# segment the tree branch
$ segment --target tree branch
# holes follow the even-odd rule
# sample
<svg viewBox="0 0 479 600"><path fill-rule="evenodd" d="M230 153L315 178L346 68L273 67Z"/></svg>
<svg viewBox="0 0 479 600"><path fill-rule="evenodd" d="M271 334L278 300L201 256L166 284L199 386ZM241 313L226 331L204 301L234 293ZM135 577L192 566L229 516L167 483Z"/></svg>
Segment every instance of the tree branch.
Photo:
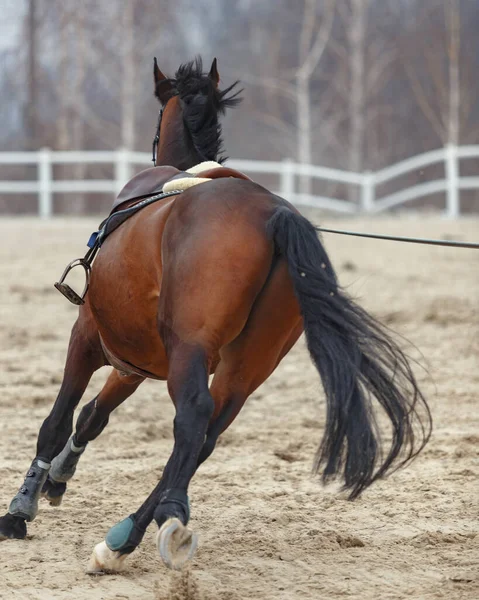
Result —
<svg viewBox="0 0 479 600"><path fill-rule="evenodd" d="M323 54L329 39L331 33L335 10L335 2L333 1L328 2L322 22L319 28L313 45L307 57L298 70L297 77L306 79L310 78L317 66Z"/></svg>

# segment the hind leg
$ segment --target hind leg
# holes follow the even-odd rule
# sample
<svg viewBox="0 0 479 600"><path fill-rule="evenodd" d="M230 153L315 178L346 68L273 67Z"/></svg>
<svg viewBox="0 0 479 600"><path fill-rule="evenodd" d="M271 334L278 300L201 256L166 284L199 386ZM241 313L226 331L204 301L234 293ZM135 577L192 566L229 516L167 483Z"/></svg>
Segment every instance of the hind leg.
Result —
<svg viewBox="0 0 479 600"><path fill-rule="evenodd" d="M23 484L10 504L7 514L0 518L0 540L11 538L23 539L26 535L26 521L32 521L37 513L40 493L49 471L52 459L62 450L72 431L73 413L85 390L94 371L105 364L96 328L86 312L83 312L73 327L69 345L63 381L58 396L50 413L43 423L38 436L36 456L29 469Z"/></svg>
<svg viewBox="0 0 479 600"><path fill-rule="evenodd" d="M222 349L220 362L214 376L211 387L211 392L215 402L216 409L208 429L207 436L198 461L198 467L210 456L214 449L219 436L227 429L239 413L247 398L268 378L299 338L303 330L303 326L297 303L289 281L285 263L281 261L276 266L265 288L255 304L245 328L234 341Z"/></svg>
<svg viewBox="0 0 479 600"><path fill-rule="evenodd" d="M73 477L79 460L89 442L97 438L107 425L110 413L135 392L144 379L143 377L136 375L123 376L115 369L110 375L105 385L96 398L84 406L77 420L75 433L67 442L62 451L53 459L47 479L42 489L42 494L53 505L58 506L61 502L66 489L67 482Z"/></svg>
<svg viewBox="0 0 479 600"><path fill-rule="evenodd" d="M293 329L289 338L281 350L279 358L275 356L276 352L271 352L269 366L263 369L258 369L258 365L254 360L252 363L246 362L239 348L222 362L222 368L217 371L213 380L211 391L216 405L222 407L212 419L207 431L206 438L198 460L197 468L211 455L215 448L219 437L232 423L241 410L248 397L269 377L281 360L289 351L299 338L303 329L301 323ZM265 353L262 360L266 358Z"/></svg>
<svg viewBox="0 0 479 600"><path fill-rule="evenodd" d="M197 250L188 253L182 236L182 251L177 261L170 264L166 255L163 281L165 293L159 311L160 330L169 357L168 387L176 409L174 428L175 442L173 452L165 468L162 479L138 511L112 528L104 541L95 548L89 567L91 571L115 570L121 567L125 557L139 545L147 527L154 518L159 526L159 549L164 562L176 569L192 556L196 544L195 537L186 527L189 519L188 486L197 468L212 417L217 419L225 407L216 403L239 396L234 406L236 414L249 393L267 377L277 364L283 348L300 320L297 305L288 280L284 281L285 272L279 261L271 274L272 249L262 233L254 229L249 232L251 244L244 245L244 232L231 231L235 268L228 270L211 268L215 264L221 265L224 258L224 248L211 243L209 237L205 250L208 260ZM236 356L234 340L244 335L242 346L245 352L255 344L247 341L245 332L259 327L262 331L261 348L256 349L253 359L261 365L263 360L261 353L270 345L267 339L272 337L275 350L265 367L237 394L236 387L228 387L229 374L239 368L236 361L226 359L229 352ZM216 375L218 394L214 399L208 387L209 367L219 350L221 359L217 369L225 371L223 377ZM276 328L279 323L283 344L278 343ZM266 304L261 300L266 288L270 290ZM274 295L286 287L285 299ZM236 245L235 234L241 237ZM196 263L188 264L192 257ZM174 248L174 238L169 249Z"/></svg>
<svg viewBox="0 0 479 600"><path fill-rule="evenodd" d="M137 512L131 515L110 529L104 541L97 545L90 560L88 571L93 573L121 569L125 558L139 545L147 527L154 518L160 528L159 539L159 550L166 564L174 569L191 556L196 546L195 536L186 528L189 518L189 505L187 493L190 481L196 470L199 455L204 442L209 421L214 409L214 402L208 389L208 362L206 352L200 348L181 345L171 353L168 388L176 408L176 415L174 421L174 448L165 468L160 482Z"/></svg>
<svg viewBox="0 0 479 600"><path fill-rule="evenodd" d="M214 403L214 412L210 419L206 433L194 470L212 454L219 436L233 421L240 411L249 395L265 381L296 342L303 330L302 320L284 263L278 261L269 279L253 306L246 325L238 336L231 342L223 347L220 353L221 360L217 367L210 390ZM153 515L160 526L159 539L160 555L168 566L178 568L191 557L197 541L182 524L181 516L173 513L169 507L162 508L162 481L157 491L160 502ZM165 515L174 517L164 522ZM194 415L189 414L193 419L192 423L197 424ZM182 499L173 497L173 503ZM192 478L193 472L189 471L188 477Z"/></svg>
<svg viewBox="0 0 479 600"><path fill-rule="evenodd" d="M215 404L222 401L225 405L229 399L231 411L228 417L223 416L223 421L232 420L239 411L249 392L249 388L242 388L240 393L235 393L235 388L217 384L218 392L214 398L208 388L209 356L216 353L206 351L207 343L188 344L179 342L172 342L173 348L169 354L170 366L168 376L168 388L176 409L174 425L174 449L166 466L161 480L139 510L111 528L104 541L95 547L88 568L88 572L115 571L121 569L128 554L134 551L140 543L149 524L155 519L159 527L158 545L160 553L166 565L172 568L180 568L192 555L196 547L196 536L187 529L190 513L187 493L190 481L197 469L209 430L209 439L216 441L217 435L209 426L213 416L225 415L226 407ZM226 361L224 351L220 362L219 371L224 370L224 376L214 375L217 382L227 382L231 367L237 372L236 361ZM254 380L258 386L277 364L281 351L279 347L267 372ZM245 349L250 346L246 343L240 345Z"/></svg>

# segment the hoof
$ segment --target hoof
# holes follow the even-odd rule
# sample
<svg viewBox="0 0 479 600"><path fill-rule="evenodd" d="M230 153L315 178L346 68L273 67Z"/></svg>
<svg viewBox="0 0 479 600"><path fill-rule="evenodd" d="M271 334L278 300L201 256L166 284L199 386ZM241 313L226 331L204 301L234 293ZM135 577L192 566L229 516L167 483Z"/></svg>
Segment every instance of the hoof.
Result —
<svg viewBox="0 0 479 600"><path fill-rule="evenodd" d="M192 558L196 550L198 541L196 534L188 530L188 528L182 524L180 520L176 518L170 518L161 527L157 536L157 544L160 555L166 566L172 569L179 570Z"/></svg>
<svg viewBox="0 0 479 600"><path fill-rule="evenodd" d="M104 541L96 545L90 558L87 566L86 573L92 575L98 575L108 573L116 573L122 571L125 565L124 564L127 554L122 555L117 551L113 551L109 549L105 541Z"/></svg>
<svg viewBox="0 0 479 600"><path fill-rule="evenodd" d="M63 495L55 497L52 497L47 494L42 494L42 497L48 501L50 505L50 506L57 507L61 505L62 503Z"/></svg>
<svg viewBox="0 0 479 600"><path fill-rule="evenodd" d="M42 487L41 496L49 502L51 506L60 506L62 502L63 496L66 490L66 483L62 482L57 482L53 481L49 476Z"/></svg>
<svg viewBox="0 0 479 600"><path fill-rule="evenodd" d="M0 518L0 541L8 539L24 539L27 533L27 529L25 519L8 513Z"/></svg>

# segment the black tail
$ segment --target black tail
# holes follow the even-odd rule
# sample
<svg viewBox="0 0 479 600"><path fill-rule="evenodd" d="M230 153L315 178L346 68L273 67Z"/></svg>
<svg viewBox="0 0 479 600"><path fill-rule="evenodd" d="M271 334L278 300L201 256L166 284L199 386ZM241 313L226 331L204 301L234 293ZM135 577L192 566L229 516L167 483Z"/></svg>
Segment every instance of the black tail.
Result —
<svg viewBox="0 0 479 600"><path fill-rule="evenodd" d="M315 459L314 469L317 473L324 464L323 481L341 474L352 500L375 480L402 466L418 454L428 441L433 426L428 405L419 388L406 356L391 338L386 329L339 288L334 270L313 226L308 220L285 207L279 207L268 223L268 230L279 253L285 257L302 313L308 349L322 380L327 402L327 417L325 433ZM381 441L372 409L372 398L377 400L391 421L392 435L389 451L384 455L381 449Z"/></svg>

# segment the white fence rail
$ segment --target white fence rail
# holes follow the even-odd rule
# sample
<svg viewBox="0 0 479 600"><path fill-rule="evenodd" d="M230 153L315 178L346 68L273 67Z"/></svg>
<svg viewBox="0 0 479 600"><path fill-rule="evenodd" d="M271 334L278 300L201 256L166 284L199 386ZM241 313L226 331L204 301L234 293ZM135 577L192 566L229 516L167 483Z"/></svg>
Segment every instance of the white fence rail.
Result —
<svg viewBox="0 0 479 600"><path fill-rule="evenodd" d="M295 204L310 206L342 213L378 213L432 194L444 193L446 200L445 216L452 218L460 215L460 190L479 189L479 177L460 177L460 159L479 158L479 146L446 147L418 155L376 172L357 173L311 165L295 163L289 160L278 162L251 160L230 160L227 164L248 174L276 174L279 178L278 194ZM53 213L53 193L109 193L116 195L132 175L132 166L151 166L151 154L126 150L108 151L54 151L44 148L36 152L0 152L0 165L21 165L32 164L37 166L37 179L32 181L0 181L0 194L36 194L38 198L38 215L48 219ZM298 176L358 186L360 192L358 205L342 199L296 193ZM53 180L53 165L58 164L114 164L114 180ZM443 163L445 176L441 179L425 182L382 197L377 197L377 187L409 172L416 171L437 163Z"/></svg>

